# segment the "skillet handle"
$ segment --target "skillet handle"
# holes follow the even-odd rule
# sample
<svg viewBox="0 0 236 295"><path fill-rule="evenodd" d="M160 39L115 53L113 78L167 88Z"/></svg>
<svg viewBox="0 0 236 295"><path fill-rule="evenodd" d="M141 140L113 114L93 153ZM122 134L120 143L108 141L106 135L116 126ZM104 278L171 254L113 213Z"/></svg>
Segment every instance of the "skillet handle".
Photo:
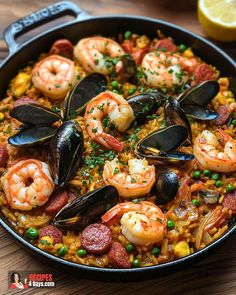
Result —
<svg viewBox="0 0 236 295"><path fill-rule="evenodd" d="M71 15L78 19L86 18L87 13L80 9L75 3L68 1L62 1L64 2L59 2L37 11L13 23L4 30L3 36L6 43L8 47L10 55L14 54L25 42L18 42L14 39L33 29L52 20L56 19L62 16Z"/></svg>

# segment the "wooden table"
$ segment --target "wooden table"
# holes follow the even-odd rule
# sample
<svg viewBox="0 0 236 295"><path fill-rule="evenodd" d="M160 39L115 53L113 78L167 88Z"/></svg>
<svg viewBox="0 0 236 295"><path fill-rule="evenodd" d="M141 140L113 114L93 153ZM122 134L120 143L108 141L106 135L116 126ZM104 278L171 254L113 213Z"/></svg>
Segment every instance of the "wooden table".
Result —
<svg viewBox="0 0 236 295"><path fill-rule="evenodd" d="M79 278L70 274L61 273L58 277L57 285L57 289L42 289L37 291L30 289L26 291L15 291L13 294L86 294L139 294L201 294L212 294L217 295L236 294L236 236L234 235L215 251L213 255L192 267L183 271L160 278L148 281L129 283L112 283L91 281ZM77 0L76 3L83 9L92 15L99 15L117 13L142 15L160 18L175 23L202 35L205 35L198 23L195 8L196 1L179 0L178 4L174 5L175 1L141 0L130 0L126 1L122 0ZM1 246L0 257L0 294L8 294L7 285L7 274L9 270L19 271L25 270L49 272L54 269L38 260L20 248L10 236L2 229L0 229L0 242ZM46 6L57 1L40 0L42 1L30 0L2 1L0 3L1 16L0 21L0 38L2 39L3 29L12 22L38 9ZM232 44L218 44L235 58L236 56L236 43ZM0 59L7 55L7 50L4 42L0 40Z"/></svg>

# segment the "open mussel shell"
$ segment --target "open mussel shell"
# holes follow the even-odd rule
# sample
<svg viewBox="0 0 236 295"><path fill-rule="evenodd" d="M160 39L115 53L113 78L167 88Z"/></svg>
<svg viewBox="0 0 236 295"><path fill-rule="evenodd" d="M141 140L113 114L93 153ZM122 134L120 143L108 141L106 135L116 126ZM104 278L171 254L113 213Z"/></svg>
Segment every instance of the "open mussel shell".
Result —
<svg viewBox="0 0 236 295"><path fill-rule="evenodd" d="M14 118L27 125L51 125L56 122L62 119L61 118L58 114L57 114L49 109L41 106L37 104L25 104L14 107L10 112L10 116Z"/></svg>
<svg viewBox="0 0 236 295"><path fill-rule="evenodd" d="M131 55L127 54L124 55L120 57L120 59L122 61L124 72L124 77L128 79L133 78L136 73L136 71L137 67L135 62Z"/></svg>
<svg viewBox="0 0 236 295"><path fill-rule="evenodd" d="M157 110L161 104L161 94L157 92L145 92L147 93L142 93L135 95L131 97L127 100L133 110L135 118L136 121L141 122L145 120L147 116L156 113Z"/></svg>
<svg viewBox="0 0 236 295"><path fill-rule="evenodd" d="M67 205L58 212L54 219L54 225L61 228L66 229L71 229L80 230L90 224L99 220L104 213L119 202L119 195L117 190L115 187L108 185L109 186L104 186L79 197Z"/></svg>
<svg viewBox="0 0 236 295"><path fill-rule="evenodd" d="M189 88L185 91L179 95L178 100L182 106L187 104L194 105L202 106L203 107L208 105L211 101L217 94L219 91L219 84L217 81L213 80L208 80L196 85Z"/></svg>
<svg viewBox="0 0 236 295"><path fill-rule="evenodd" d="M165 115L166 121L168 125L181 125L185 127L188 133L188 135L186 141L182 144L187 145L191 145L192 141L192 134L190 124L187 117L180 104L175 98L171 97L169 97L165 106Z"/></svg>
<svg viewBox="0 0 236 295"><path fill-rule="evenodd" d="M200 106L194 105L185 105L184 104L183 109L186 114L194 119L198 120L202 120L206 121L213 120L217 119L219 115L218 114L218 113L214 111Z"/></svg>
<svg viewBox="0 0 236 295"><path fill-rule="evenodd" d="M39 145L40 144L45 143L48 141L56 134L57 130L56 128L49 126L35 126L23 129L15 135L8 138L8 143L14 146L19 147L23 147Z"/></svg>
<svg viewBox="0 0 236 295"><path fill-rule="evenodd" d="M96 96L100 93L106 90L107 81L106 77L102 74L96 73L94 73L87 76L75 85L71 91L70 91L65 99L64 104L62 108L62 115L65 121L72 119L83 112L85 109L87 104L92 98Z"/></svg>
<svg viewBox="0 0 236 295"><path fill-rule="evenodd" d="M177 193L179 186L179 181L177 175L173 172L169 170L165 170L160 173L156 182L155 192L156 198L155 202L159 205L165 204L173 200Z"/></svg>
<svg viewBox="0 0 236 295"><path fill-rule="evenodd" d="M183 126L177 125L173 125L154 131L150 134L137 143L137 150L145 153L149 153L152 149L156 152L168 152L176 149L186 140L188 136L188 132L186 128Z"/></svg>
<svg viewBox="0 0 236 295"><path fill-rule="evenodd" d="M61 125L56 134L52 139L49 146L49 154L50 164L52 171L54 182L61 187L65 185L69 180L73 178L77 170L81 163L84 144L83 133L81 127L76 122L72 121L67 121Z"/></svg>
<svg viewBox="0 0 236 295"><path fill-rule="evenodd" d="M198 191L200 195L203 199L206 204L216 204L218 201L220 197L220 193L216 191L210 190L200 190Z"/></svg>

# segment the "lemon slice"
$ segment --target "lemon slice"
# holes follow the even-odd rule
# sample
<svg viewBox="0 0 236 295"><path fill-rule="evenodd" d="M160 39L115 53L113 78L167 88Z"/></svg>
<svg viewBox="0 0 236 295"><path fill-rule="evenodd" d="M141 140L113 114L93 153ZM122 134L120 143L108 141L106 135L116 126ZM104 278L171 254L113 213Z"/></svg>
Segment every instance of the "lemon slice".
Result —
<svg viewBox="0 0 236 295"><path fill-rule="evenodd" d="M209 36L217 40L222 41L236 41L236 0L198 0L198 15L199 21L206 32Z"/></svg>

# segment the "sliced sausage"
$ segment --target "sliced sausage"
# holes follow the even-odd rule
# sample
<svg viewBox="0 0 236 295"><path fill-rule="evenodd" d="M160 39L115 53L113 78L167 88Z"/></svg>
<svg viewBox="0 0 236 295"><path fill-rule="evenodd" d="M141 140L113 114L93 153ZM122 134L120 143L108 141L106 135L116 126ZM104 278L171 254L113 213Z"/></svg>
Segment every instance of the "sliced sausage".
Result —
<svg viewBox="0 0 236 295"><path fill-rule="evenodd" d="M61 243L63 240L63 235L61 231L59 229L52 225L47 225L39 229L39 239L40 239L44 236L48 236L54 239L54 244L59 243Z"/></svg>
<svg viewBox="0 0 236 295"><path fill-rule="evenodd" d="M128 40L125 40L121 45L121 46L125 52L131 54L133 50L133 45L132 41Z"/></svg>
<svg viewBox="0 0 236 295"><path fill-rule="evenodd" d="M50 215L54 215L58 212L67 204L69 197L68 193L65 191L57 191L52 195L47 203L46 202L45 208L44 210L46 214Z"/></svg>
<svg viewBox="0 0 236 295"><path fill-rule="evenodd" d="M110 264L116 268L129 268L131 267L131 263L129 257L129 255L124 247L118 242L112 242L111 248L110 249L107 255L108 255L108 259Z"/></svg>
<svg viewBox="0 0 236 295"><path fill-rule="evenodd" d="M97 223L95 223L86 227L82 232L82 237L81 235L82 243L82 247L86 249L89 253L94 254L98 254L98 255L106 253L109 249L111 245L112 239L112 235L110 230L106 225Z"/></svg>
<svg viewBox="0 0 236 295"><path fill-rule="evenodd" d="M25 97L22 97L16 100L14 103L13 107L17 107L17 106L31 103L38 104L39 104L37 101L28 97L24 96Z"/></svg>
<svg viewBox="0 0 236 295"><path fill-rule="evenodd" d="M166 38L167 39L161 39L156 42L156 44L154 44L154 49L163 50L165 50L169 52L177 52L177 47L170 39Z"/></svg>
<svg viewBox="0 0 236 295"><path fill-rule="evenodd" d="M224 197L223 201L221 205L223 206L221 207L227 208L231 210L232 210L233 215L234 214L236 214L236 191L235 191L231 193L227 193Z"/></svg>
<svg viewBox="0 0 236 295"><path fill-rule="evenodd" d="M55 54L63 56L67 58L73 58L73 52L74 48L71 42L67 39L61 39L56 41L55 41L52 46L49 53L51 55Z"/></svg>
<svg viewBox="0 0 236 295"><path fill-rule="evenodd" d="M137 64L141 64L141 63L143 59L143 58L148 51L148 49L146 48L140 49L142 48L135 48L135 49L132 54L131 54L133 58L136 63Z"/></svg>
<svg viewBox="0 0 236 295"><path fill-rule="evenodd" d="M8 157L9 157L6 145L4 144L0 144L0 167L5 167L7 165Z"/></svg>
<svg viewBox="0 0 236 295"><path fill-rule="evenodd" d="M212 67L212 66L209 65L205 63L204 63L197 66L194 73L195 81L197 84L208 80L215 80L216 78L216 73Z"/></svg>
<svg viewBox="0 0 236 295"><path fill-rule="evenodd" d="M221 126L225 124L226 124L227 121L230 115L230 111L228 110L226 106L220 106L217 110L218 115L219 115L217 119L214 120L214 122L217 126Z"/></svg>

